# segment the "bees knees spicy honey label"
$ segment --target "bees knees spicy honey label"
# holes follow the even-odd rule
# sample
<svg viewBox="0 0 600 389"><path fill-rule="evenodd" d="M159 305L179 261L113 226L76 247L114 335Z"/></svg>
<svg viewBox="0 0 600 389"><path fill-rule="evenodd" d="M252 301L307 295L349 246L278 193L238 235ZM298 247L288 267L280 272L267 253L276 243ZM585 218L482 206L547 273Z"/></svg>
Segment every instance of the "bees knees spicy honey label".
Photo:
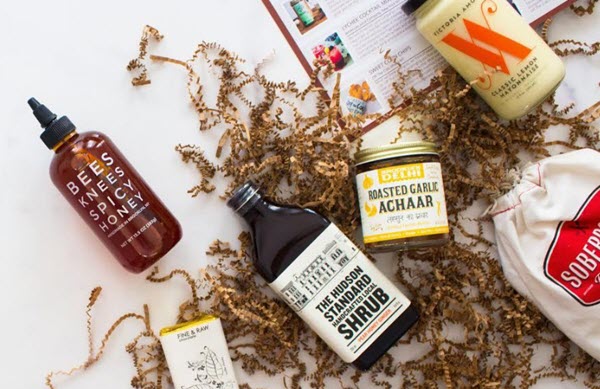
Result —
<svg viewBox="0 0 600 389"><path fill-rule="evenodd" d="M441 167L439 162L422 162L377 168L360 173L356 175L364 241L366 244L378 242L434 235L447 234L449 231L443 184Z"/></svg>

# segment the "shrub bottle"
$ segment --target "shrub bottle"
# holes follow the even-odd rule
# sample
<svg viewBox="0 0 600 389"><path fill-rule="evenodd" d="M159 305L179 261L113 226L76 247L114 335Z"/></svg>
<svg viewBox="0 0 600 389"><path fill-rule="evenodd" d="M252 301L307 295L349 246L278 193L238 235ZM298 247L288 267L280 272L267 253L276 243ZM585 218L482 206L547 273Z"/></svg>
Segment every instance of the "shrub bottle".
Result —
<svg viewBox="0 0 600 389"><path fill-rule="evenodd" d="M313 210L278 205L263 198L257 186L249 182L235 191L228 203L250 225L254 249L254 266L271 287L345 362L350 363L363 371L369 368L418 320L418 313L412 304L334 224Z"/></svg>

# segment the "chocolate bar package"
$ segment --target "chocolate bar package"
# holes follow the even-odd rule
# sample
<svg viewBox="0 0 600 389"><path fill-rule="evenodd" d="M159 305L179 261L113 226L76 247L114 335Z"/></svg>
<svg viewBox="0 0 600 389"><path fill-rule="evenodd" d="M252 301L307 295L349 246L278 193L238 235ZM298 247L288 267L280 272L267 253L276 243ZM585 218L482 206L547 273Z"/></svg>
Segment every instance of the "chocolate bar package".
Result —
<svg viewBox="0 0 600 389"><path fill-rule="evenodd" d="M238 384L235 377L233 366L220 319L212 315L206 315L198 320L162 329L160 333L161 342L173 381L176 389L238 389Z"/></svg>

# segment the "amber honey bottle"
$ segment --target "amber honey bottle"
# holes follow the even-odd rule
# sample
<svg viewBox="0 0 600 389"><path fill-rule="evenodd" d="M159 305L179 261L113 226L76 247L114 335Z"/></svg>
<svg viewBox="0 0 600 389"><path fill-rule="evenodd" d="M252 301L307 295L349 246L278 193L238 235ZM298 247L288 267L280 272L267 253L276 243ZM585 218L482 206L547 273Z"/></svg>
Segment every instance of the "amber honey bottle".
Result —
<svg viewBox="0 0 600 389"><path fill-rule="evenodd" d="M369 369L418 319L418 313L411 303L336 226L323 216L311 210L275 204L263 198L257 186L249 182L236 190L228 203L250 225L254 248L254 263L259 273L279 296L347 363L351 363L361 370Z"/></svg>
<svg viewBox="0 0 600 389"><path fill-rule="evenodd" d="M44 129L41 138L48 148L55 152L50 168L51 179L58 189L116 258L127 270L137 273L144 271L155 263L180 241L182 235L179 223L107 136L99 132L78 133L73 123L65 116L60 118L32 97L28 102L34 114Z"/></svg>

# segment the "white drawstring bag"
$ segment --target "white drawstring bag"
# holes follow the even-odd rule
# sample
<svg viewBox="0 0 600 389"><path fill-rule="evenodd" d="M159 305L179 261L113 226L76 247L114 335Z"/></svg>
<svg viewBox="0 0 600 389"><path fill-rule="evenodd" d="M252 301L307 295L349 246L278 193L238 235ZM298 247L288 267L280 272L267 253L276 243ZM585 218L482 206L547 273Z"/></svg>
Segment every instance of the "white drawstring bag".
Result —
<svg viewBox="0 0 600 389"><path fill-rule="evenodd" d="M600 361L600 153L588 148L548 158L525 168L521 178L510 192L498 199L489 212L493 218L497 243L503 270L507 278L516 290L534 303L540 311L574 342L596 359Z"/></svg>

